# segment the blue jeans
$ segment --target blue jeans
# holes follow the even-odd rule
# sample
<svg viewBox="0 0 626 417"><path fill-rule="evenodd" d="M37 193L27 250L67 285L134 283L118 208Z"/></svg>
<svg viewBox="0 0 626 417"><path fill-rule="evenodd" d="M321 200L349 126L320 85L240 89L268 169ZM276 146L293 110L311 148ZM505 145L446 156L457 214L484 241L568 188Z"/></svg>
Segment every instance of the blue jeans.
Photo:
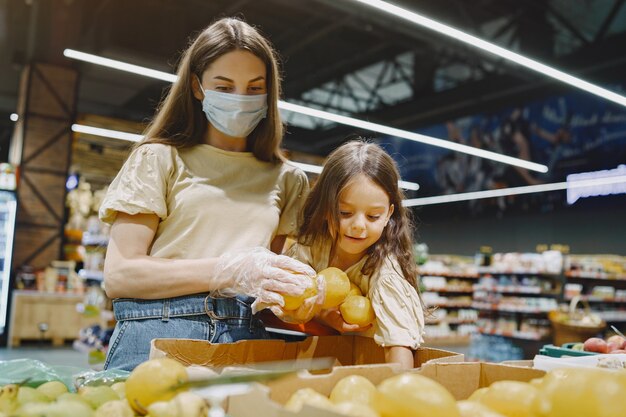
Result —
<svg viewBox="0 0 626 417"><path fill-rule="evenodd" d="M229 343L245 339L270 339L261 321L252 314L250 305L253 299L249 297L239 296L235 298L214 298L206 294L195 295L156 300L130 299L117 299L113 301L114 312L117 323L109 344L109 348L104 369L122 369L130 371L149 358L151 340L155 338L182 338L206 340L212 343Z"/></svg>

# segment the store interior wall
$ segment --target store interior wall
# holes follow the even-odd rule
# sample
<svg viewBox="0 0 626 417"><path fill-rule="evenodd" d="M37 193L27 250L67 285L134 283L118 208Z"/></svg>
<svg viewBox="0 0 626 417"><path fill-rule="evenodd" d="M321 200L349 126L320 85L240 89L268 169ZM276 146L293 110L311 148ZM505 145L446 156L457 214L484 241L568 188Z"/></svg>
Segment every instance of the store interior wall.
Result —
<svg viewBox="0 0 626 417"><path fill-rule="evenodd" d="M549 212L511 215L499 218L493 216L486 218L444 219L432 220L417 213L418 241L426 243L429 247L429 252L435 254L444 254L474 255L482 245L491 246L495 252L534 252L538 244L569 244L571 254L597 253L626 255L626 197L598 197L602 199L612 199L621 200L622 209L613 207L588 209L575 209Z"/></svg>

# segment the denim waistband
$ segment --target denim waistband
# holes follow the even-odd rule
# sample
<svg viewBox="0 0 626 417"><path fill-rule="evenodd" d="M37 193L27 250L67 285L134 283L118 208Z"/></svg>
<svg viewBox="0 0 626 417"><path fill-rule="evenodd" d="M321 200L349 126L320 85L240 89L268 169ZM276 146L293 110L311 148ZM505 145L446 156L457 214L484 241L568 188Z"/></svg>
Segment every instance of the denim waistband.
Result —
<svg viewBox="0 0 626 417"><path fill-rule="evenodd" d="M240 296L229 298L217 298L205 293L164 299L151 300L122 298L113 300L114 312L116 321L158 318L166 320L171 317L178 317L202 315L207 315L214 319L250 319L252 315L250 304L254 301L254 297Z"/></svg>

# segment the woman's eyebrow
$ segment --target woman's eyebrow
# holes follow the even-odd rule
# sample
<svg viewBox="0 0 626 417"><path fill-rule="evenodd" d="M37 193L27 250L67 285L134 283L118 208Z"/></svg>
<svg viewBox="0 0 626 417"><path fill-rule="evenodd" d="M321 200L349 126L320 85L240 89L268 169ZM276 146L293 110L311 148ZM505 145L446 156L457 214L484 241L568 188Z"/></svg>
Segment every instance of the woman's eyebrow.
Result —
<svg viewBox="0 0 626 417"><path fill-rule="evenodd" d="M228 78L223 76L216 76L212 78L214 79L221 80L229 82L234 83L234 80ZM248 83L253 82L263 80L266 78L262 76L259 76L255 78L248 81L250 82Z"/></svg>

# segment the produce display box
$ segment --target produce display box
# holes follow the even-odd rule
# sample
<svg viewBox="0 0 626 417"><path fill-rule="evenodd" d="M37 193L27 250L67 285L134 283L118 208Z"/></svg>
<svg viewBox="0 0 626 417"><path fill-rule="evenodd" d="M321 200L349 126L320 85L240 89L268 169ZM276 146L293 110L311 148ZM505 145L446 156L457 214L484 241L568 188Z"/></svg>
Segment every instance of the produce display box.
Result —
<svg viewBox="0 0 626 417"><path fill-rule="evenodd" d="M571 348L577 343L565 343L561 347L550 344L549 345L545 345L540 349L539 354L552 357L558 358L566 356L574 357L583 356L597 355L597 353L577 350Z"/></svg>
<svg viewBox="0 0 626 417"><path fill-rule="evenodd" d="M186 339L152 339L150 358L169 357L174 359L187 366L196 365L215 368L285 360L304 360L316 358L330 357L336 359L336 366L385 364L384 349L376 344L371 338L358 336L347 336L314 336L299 342L286 342L282 340L245 340L234 343L220 344L213 344L207 341ZM423 347L416 350L414 356L414 364L416 368L431 361L456 362L464 362L464 354L443 350Z"/></svg>
<svg viewBox="0 0 626 417"><path fill-rule="evenodd" d="M324 410L306 405L297 413L286 410L282 407L294 392L302 388L311 388L323 395L328 396L338 381L349 375L360 375L377 384L401 371L390 366L382 365L370 365L368 366L356 366L338 367L325 374L314 374L304 371L294 375L262 385L256 384L248 393L232 396L228 399L227 412L233 417L251 417L255 416L274 417L292 417L297 415L307 417L341 417L341 415L328 410ZM422 364L421 368L409 371L428 377L442 384L458 400L467 399L476 389L488 386L497 381L504 380L512 380L525 382L545 376L545 372L531 368L499 364L468 362L459 363L431 362Z"/></svg>

